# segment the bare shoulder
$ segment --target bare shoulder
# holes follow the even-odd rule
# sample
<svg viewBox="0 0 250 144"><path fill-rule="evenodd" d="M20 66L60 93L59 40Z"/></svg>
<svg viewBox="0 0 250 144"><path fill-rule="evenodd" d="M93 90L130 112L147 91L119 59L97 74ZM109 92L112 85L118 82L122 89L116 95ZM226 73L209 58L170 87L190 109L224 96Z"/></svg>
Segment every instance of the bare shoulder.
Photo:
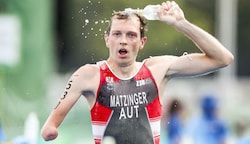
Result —
<svg viewBox="0 0 250 144"><path fill-rule="evenodd" d="M151 57L145 60L145 63L146 65L150 70L153 75L158 81L159 83L165 78L166 78L167 73L169 70L169 68L172 62L178 58L177 56L165 55L163 56L157 56Z"/></svg>
<svg viewBox="0 0 250 144"><path fill-rule="evenodd" d="M88 78L90 78L98 74L99 74L99 67L95 64L86 64L82 66L73 74L76 74L83 77Z"/></svg>
<svg viewBox="0 0 250 144"><path fill-rule="evenodd" d="M168 55L165 55L161 56L157 56L151 57L147 59L145 59L145 63L146 65L150 70L159 88L165 87L166 83L169 79L168 73L171 63L177 59L179 57L175 56ZM160 90L161 92L162 94L162 90Z"/></svg>
<svg viewBox="0 0 250 144"><path fill-rule="evenodd" d="M99 69L98 65L94 64L88 64L84 65L77 69L73 74L71 78L71 79L75 81L75 83L79 84L82 90L83 91L87 89L91 89L95 88L99 81L100 73L99 74Z"/></svg>

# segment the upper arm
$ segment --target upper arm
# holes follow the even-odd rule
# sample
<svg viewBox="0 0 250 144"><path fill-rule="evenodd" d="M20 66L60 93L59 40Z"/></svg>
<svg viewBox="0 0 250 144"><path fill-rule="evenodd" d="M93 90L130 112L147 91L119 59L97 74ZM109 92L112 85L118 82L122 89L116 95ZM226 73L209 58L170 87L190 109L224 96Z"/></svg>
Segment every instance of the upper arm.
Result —
<svg viewBox="0 0 250 144"><path fill-rule="evenodd" d="M183 76L181 77L190 76L196 76L212 72L222 67L219 63L206 55L202 53L192 53L194 54L189 54L181 56L176 58L172 61L170 62L168 70L166 74L172 76Z"/></svg>
<svg viewBox="0 0 250 144"><path fill-rule="evenodd" d="M152 73L153 73L155 77L159 77L159 81L161 81L165 76L165 78L178 77L196 76L212 72L224 66L222 65L215 60L203 53L193 53L191 54L185 54L181 56L168 56L168 55L149 58L147 61L147 65L152 68Z"/></svg>
<svg viewBox="0 0 250 144"><path fill-rule="evenodd" d="M92 65L86 65L76 70L78 71L74 72L68 81L62 94L58 101L57 105L54 108L50 117L50 121L56 125L57 126L58 126L72 107L83 93L83 91L90 90L94 91L96 83L96 80L91 80L97 76L96 72L98 68L97 68Z"/></svg>

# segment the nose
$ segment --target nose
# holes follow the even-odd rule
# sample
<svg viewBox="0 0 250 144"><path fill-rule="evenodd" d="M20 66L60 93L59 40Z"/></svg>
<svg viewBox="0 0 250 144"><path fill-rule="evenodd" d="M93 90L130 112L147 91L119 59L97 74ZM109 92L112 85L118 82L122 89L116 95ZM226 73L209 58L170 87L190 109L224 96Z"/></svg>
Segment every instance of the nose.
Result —
<svg viewBox="0 0 250 144"><path fill-rule="evenodd" d="M127 45L127 39L126 35L122 35L120 41L120 45Z"/></svg>

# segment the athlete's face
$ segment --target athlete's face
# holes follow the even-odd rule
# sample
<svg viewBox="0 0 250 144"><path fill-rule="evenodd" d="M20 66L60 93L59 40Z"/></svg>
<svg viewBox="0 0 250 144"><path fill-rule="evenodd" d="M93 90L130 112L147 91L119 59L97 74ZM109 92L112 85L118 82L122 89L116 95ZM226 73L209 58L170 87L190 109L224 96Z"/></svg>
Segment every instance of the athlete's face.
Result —
<svg viewBox="0 0 250 144"><path fill-rule="evenodd" d="M146 37L142 38L141 39L140 32L140 22L138 18L139 17L133 16L127 19L113 19L109 35L105 35L105 39L106 45L109 48L110 56L109 58L116 61L117 62L123 64L130 63L135 61L139 50L142 49L146 41Z"/></svg>

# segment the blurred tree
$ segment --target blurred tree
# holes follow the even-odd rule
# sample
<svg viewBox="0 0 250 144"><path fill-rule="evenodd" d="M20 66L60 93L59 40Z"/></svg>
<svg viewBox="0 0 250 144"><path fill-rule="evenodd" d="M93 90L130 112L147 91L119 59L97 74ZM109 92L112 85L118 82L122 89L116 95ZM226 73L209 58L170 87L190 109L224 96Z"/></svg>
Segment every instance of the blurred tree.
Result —
<svg viewBox="0 0 250 144"><path fill-rule="evenodd" d="M58 0L57 2L59 7L57 11L58 21L58 58L59 64L57 69L61 72L66 72L71 71L86 63L91 63L102 59L106 59L108 55L108 51L105 47L103 35L107 25L106 21L109 19L113 11L123 10L128 7L135 8L142 8L148 4L158 4L162 3L162 0L148 1L149 0L139 1L130 1L122 0L118 1L108 0L74 0L70 1L64 0ZM166 54L181 55L186 51L189 52L197 52L199 51L190 40L170 27L158 21L149 21L147 37L149 39L145 47L139 54L138 60L141 60L149 56ZM210 33L215 35L216 26L215 21L216 16L215 9L216 0L176 0L176 1L184 11L187 19L197 25L201 27ZM247 15L250 11L249 7L250 1L244 0L238 0L239 11L238 14L239 18L238 29L239 34L238 39L238 58L238 76L250 76L250 69L248 65L249 58L247 54L250 50L246 48L249 47L248 41L249 35L249 19L247 19Z"/></svg>
<svg viewBox="0 0 250 144"><path fill-rule="evenodd" d="M250 5L250 1L248 0L238 0L238 7L239 5L238 12L238 40L237 38L238 43L237 47L238 55L237 59L238 61L238 75L241 77L249 77L250 75L250 69L249 65L250 59L249 55L250 53L250 45L249 41L250 35L250 19L248 15L250 14L250 8L249 10Z"/></svg>
<svg viewBox="0 0 250 144"><path fill-rule="evenodd" d="M58 0L58 5L57 14L58 18L57 22L58 30L58 48L59 72L66 72L71 71L87 63L92 63L102 59L106 59L108 55L108 51L105 47L103 36L107 26L107 21L111 16L112 12L122 10L129 7L134 8L142 8L149 4L162 4L161 0L153 1L155 2L143 1L127 1L123 0L121 1L101 0L97 1L85 0L74 0L70 1L64 0ZM141 60L147 57L157 55L168 54L181 55L185 52L197 52L199 51L190 40L169 26L158 21L149 21L148 31L147 33L148 41L144 49L139 54L138 60ZM184 0L176 0L183 9L188 19L198 25L210 32L212 32L213 28L211 17L207 17L209 14L206 9L197 9L196 6L191 3Z"/></svg>
<svg viewBox="0 0 250 144"><path fill-rule="evenodd" d="M22 128L27 115L31 112L43 113L45 112L40 109L44 107L44 97L47 93L48 83L49 79L54 67L53 30L53 21L52 23L53 14L52 9L54 4L49 0L21 0L23 1L15 0L1 0L0 3L5 5L0 5L1 9L0 14L7 16L9 15L13 15L17 17L21 24L21 44L19 45L21 50L20 55L20 60L17 65L5 69L4 82L0 86L1 90L4 90L4 93L1 91L0 95L1 101L0 109L1 111L0 116L3 120L3 127L7 128L8 132L15 132L15 135L24 133ZM0 72L2 67L0 64ZM3 54L5 51L1 51ZM2 79L0 79L1 84Z"/></svg>
<svg viewBox="0 0 250 144"><path fill-rule="evenodd" d="M3 0L0 0L0 12L3 13L5 12L7 4L7 1Z"/></svg>

